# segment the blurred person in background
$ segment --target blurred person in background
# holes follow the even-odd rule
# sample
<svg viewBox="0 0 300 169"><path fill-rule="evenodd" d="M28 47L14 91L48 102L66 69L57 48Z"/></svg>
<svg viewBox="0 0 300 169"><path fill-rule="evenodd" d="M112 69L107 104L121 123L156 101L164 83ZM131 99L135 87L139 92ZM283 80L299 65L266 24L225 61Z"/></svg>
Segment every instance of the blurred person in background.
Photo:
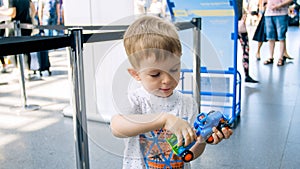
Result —
<svg viewBox="0 0 300 169"><path fill-rule="evenodd" d="M286 50L286 43L285 45L286 34L288 27L288 11L289 5L294 1L292 0L268 0L266 7L265 16L265 24L266 36L269 43L270 58L265 61L264 65L273 64L274 58L274 54L275 42L277 38L280 44L279 59L278 58L277 66L282 66L285 64L286 56L285 58L284 53Z"/></svg>
<svg viewBox="0 0 300 169"><path fill-rule="evenodd" d="M0 16L2 15L11 17L12 19L12 21L20 21L20 23L32 24L32 14L36 12L34 5L31 0L9 0L8 3L8 8L1 8L0 11ZM21 29L21 35L24 36L31 36L32 30L30 29ZM30 53L26 53L28 59L27 60L28 66L29 68L31 56L30 58Z"/></svg>
<svg viewBox="0 0 300 169"><path fill-rule="evenodd" d="M250 75L249 68L249 41L246 23L246 19L247 15L246 11L244 7L244 3L243 0L239 0L237 1L238 11L238 20L239 18L238 25L238 38L239 40L243 51L242 62L245 75L245 82L252 83L258 83L258 81L253 79Z"/></svg>
<svg viewBox="0 0 300 169"><path fill-rule="evenodd" d="M58 9L58 7L60 8L60 0L39 0L38 10L38 14L40 25L56 25L61 22L59 21L58 23L58 21L60 18L60 9ZM42 30L41 33L47 35L45 36L50 36L57 35L57 32L50 29L48 30ZM59 12L59 17L58 15Z"/></svg>
<svg viewBox="0 0 300 169"><path fill-rule="evenodd" d="M263 44L263 42L267 42L265 28L265 17L264 15L267 3L267 0L259 0L259 22L256 29L254 34L253 36L253 40L258 42L257 50L256 52L256 56L257 60L261 60L260 51ZM284 57L287 59L293 59L292 56L291 58L287 52L286 46L284 52ZM286 45L286 40L285 43L284 45ZM277 37L276 40L277 41L278 41Z"/></svg>

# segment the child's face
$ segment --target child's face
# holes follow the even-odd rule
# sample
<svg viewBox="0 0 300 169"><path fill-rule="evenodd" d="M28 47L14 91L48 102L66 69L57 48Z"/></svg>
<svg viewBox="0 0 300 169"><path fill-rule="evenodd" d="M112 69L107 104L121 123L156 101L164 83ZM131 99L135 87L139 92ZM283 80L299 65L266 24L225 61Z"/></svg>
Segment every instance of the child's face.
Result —
<svg viewBox="0 0 300 169"><path fill-rule="evenodd" d="M171 95L172 95L173 91L177 86L180 78L180 64L181 66L180 57L178 56L170 56L165 59L166 60L160 61L156 61L154 57L150 57L147 59L142 60L140 63L140 67L138 70L134 69L128 69L129 73L137 80L140 81L143 86L148 92L160 97L167 97Z"/></svg>

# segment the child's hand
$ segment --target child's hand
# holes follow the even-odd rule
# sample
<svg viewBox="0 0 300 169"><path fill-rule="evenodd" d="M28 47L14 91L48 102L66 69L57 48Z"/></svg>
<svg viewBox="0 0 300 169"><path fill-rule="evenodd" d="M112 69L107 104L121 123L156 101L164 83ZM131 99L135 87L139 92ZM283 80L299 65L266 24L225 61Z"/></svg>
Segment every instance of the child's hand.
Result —
<svg viewBox="0 0 300 169"><path fill-rule="evenodd" d="M233 131L229 128L224 127L223 126L222 131L220 131L215 127L214 126L213 131L214 133L212 135L214 139L214 142L210 144L217 144L222 141L223 138L227 139L232 135Z"/></svg>
<svg viewBox="0 0 300 169"><path fill-rule="evenodd" d="M184 146L187 146L197 138L196 135L196 134L193 128L187 121L183 120L182 119L170 114L166 114L164 128L170 131L176 135L178 142L178 146L181 146L183 143L183 139L184 141Z"/></svg>

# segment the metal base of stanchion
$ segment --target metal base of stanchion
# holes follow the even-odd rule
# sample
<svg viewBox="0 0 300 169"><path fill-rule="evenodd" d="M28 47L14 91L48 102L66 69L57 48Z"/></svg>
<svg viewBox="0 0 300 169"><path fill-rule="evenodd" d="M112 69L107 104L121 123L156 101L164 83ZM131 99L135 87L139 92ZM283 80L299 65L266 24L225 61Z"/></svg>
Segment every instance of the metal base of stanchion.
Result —
<svg viewBox="0 0 300 169"><path fill-rule="evenodd" d="M0 85L7 85L9 83L7 82L0 82Z"/></svg>
<svg viewBox="0 0 300 169"><path fill-rule="evenodd" d="M26 79L29 81L35 81L44 80L39 76L30 76Z"/></svg>
<svg viewBox="0 0 300 169"><path fill-rule="evenodd" d="M41 107L38 105L27 105L23 106L15 106L11 107L11 111L12 110L20 112L31 111L39 110Z"/></svg>

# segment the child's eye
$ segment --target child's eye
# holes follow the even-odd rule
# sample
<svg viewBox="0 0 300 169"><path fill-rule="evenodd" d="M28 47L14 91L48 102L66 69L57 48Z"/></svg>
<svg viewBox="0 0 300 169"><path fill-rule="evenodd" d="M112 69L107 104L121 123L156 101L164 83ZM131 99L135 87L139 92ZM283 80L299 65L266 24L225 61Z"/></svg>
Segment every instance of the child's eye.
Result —
<svg viewBox="0 0 300 169"><path fill-rule="evenodd" d="M159 77L160 76L160 72L154 74L150 74L151 77Z"/></svg>

